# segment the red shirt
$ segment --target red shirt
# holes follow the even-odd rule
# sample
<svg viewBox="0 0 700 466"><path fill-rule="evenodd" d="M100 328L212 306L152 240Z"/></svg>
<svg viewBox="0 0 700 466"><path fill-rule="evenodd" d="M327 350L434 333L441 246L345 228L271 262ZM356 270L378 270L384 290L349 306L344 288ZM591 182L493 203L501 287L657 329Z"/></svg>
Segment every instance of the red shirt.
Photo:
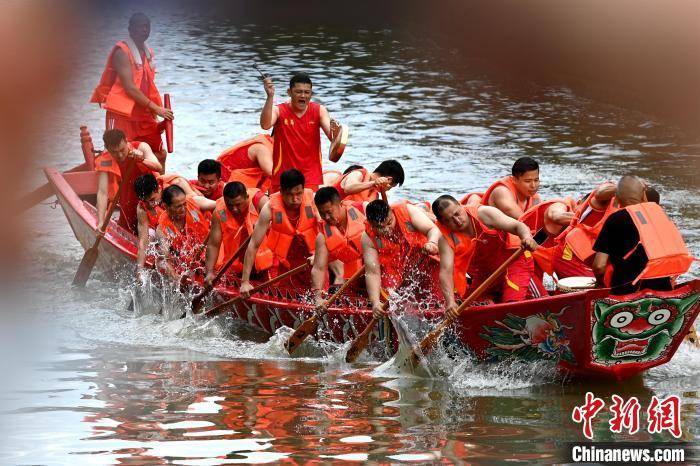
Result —
<svg viewBox="0 0 700 466"><path fill-rule="evenodd" d="M294 167L303 173L306 187L315 191L323 182L321 159L320 132L320 104L309 102L307 110L301 118L294 114L289 103L278 104L279 115L274 127L273 167L271 192L279 191L279 181L281 173Z"/></svg>

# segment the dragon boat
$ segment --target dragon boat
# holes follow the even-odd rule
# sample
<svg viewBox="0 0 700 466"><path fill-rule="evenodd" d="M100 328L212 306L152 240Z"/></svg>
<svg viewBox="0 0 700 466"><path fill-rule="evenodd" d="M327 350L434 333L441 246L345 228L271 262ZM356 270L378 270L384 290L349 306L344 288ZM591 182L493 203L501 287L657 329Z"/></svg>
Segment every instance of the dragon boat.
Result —
<svg viewBox="0 0 700 466"><path fill-rule="evenodd" d="M455 326L449 344L483 361L500 361L512 358L528 361L550 360L556 362L563 371L587 378L622 380L669 361L678 349L700 311L700 279L677 285L673 291L644 290L624 296L612 296L607 289L596 289L544 297L521 302L475 306L464 312ZM84 248L90 248L96 237L96 211L97 173L94 169L95 151L87 127L81 127L81 143L85 160L78 170L62 173L54 168L44 168L45 175L76 237ZM227 314L271 335L282 326L295 328L313 312L306 290L271 287L239 302L227 310ZM354 339L373 317L366 297L349 294L343 297L323 316L319 334L323 338L341 343ZM100 246L98 267L109 276L134 272L138 238L112 221ZM218 304L238 296L238 281L232 279L213 290L209 305ZM442 318L443 312L435 308L422 310L428 322L435 323ZM384 339L384 332L375 328L374 341Z"/></svg>

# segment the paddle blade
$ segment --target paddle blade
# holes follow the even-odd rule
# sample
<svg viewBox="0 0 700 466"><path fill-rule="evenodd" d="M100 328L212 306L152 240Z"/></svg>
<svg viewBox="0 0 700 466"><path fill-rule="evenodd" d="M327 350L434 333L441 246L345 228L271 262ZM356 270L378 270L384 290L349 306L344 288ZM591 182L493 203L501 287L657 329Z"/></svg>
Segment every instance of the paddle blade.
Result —
<svg viewBox="0 0 700 466"><path fill-rule="evenodd" d="M213 288L207 285L200 293L193 298L191 305L192 312L195 314L199 313L203 309L204 299L211 290Z"/></svg>
<svg viewBox="0 0 700 466"><path fill-rule="evenodd" d="M372 319L365 328L363 332L353 341L346 354L346 358L345 359L347 363L353 363L359 356L368 344L370 335L373 329L377 322L377 319L373 317Z"/></svg>
<svg viewBox="0 0 700 466"><path fill-rule="evenodd" d="M309 335L316 332L318 323L318 317L315 315L310 318L305 320L294 332L290 337L285 344L285 346L290 356L298 348Z"/></svg>
<svg viewBox="0 0 700 466"><path fill-rule="evenodd" d="M423 355L429 354L436 346L443 332L444 327L442 325L430 332L421 342L419 346L420 353ZM414 361L418 361L418 356L417 351L414 351L413 354Z"/></svg>
<svg viewBox="0 0 700 466"><path fill-rule="evenodd" d="M72 285L78 287L84 287L89 278L98 258L98 247L92 247L86 251L81 261L73 280Z"/></svg>

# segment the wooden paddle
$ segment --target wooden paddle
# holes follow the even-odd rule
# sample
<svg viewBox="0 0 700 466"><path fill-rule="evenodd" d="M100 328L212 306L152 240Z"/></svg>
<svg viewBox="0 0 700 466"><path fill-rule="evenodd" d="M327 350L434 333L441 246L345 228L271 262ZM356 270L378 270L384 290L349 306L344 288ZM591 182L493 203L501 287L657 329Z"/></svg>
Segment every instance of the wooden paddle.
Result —
<svg viewBox="0 0 700 466"><path fill-rule="evenodd" d="M521 248L516 251L497 269L475 290L464 300L456 310L455 314L458 316L474 301L480 297L484 292L490 288L493 284L506 270L515 260L517 260L525 250ZM432 331L422 340L419 346L421 354L425 355L434 349L440 337L446 328L450 326L455 321L451 313ZM419 357L415 348L414 348L410 357L414 365L418 362Z"/></svg>
<svg viewBox="0 0 700 466"><path fill-rule="evenodd" d="M202 307L204 298L218 283L223 276L231 266L246 249L251 238L249 235L244 242L239 247L233 255L223 266L216 275L211 284L205 285L204 289L192 299L192 310L195 314L199 313ZM245 226L241 226L236 234L237 237Z"/></svg>
<svg viewBox="0 0 700 466"><path fill-rule="evenodd" d="M375 326L380 321L373 316L362 332L357 336L348 349L346 355L345 360L348 364L354 362L359 356L369 343L369 338ZM383 312L387 310L389 306L389 297L386 291L382 288L381 293L382 297L385 301L382 307Z"/></svg>
<svg viewBox="0 0 700 466"><path fill-rule="evenodd" d="M273 284L299 273L308 268L311 264L306 260L305 263L298 266L253 288L250 292L251 295ZM244 297L239 295L239 296L216 306L203 314L204 317L212 317L221 313L232 306L245 299Z"/></svg>
<svg viewBox="0 0 700 466"><path fill-rule="evenodd" d="M86 251L81 261L78 269L74 277L72 285L78 287L84 287L94 267L99 254L98 248L101 241L111 220L111 217L116 207L122 191L126 183L126 180L130 179L132 173L135 167L136 159L132 158L127 168L125 173L120 182L118 189L112 202L106 213L105 219L97 232L96 238L92 247Z"/></svg>
<svg viewBox="0 0 700 466"><path fill-rule="evenodd" d="M349 286L355 282L358 278L364 274L365 269L364 265L353 274L339 289L319 306L313 316L306 320L299 326L285 343L285 347L288 351L290 355L297 349L310 334L315 333L318 325L318 320L327 309L332 304L342 295Z"/></svg>

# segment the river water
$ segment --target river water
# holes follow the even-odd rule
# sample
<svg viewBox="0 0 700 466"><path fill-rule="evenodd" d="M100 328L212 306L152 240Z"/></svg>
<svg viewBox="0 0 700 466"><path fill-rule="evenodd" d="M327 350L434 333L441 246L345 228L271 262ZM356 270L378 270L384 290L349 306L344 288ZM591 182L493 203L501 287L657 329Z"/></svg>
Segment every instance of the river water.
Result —
<svg viewBox="0 0 700 466"><path fill-rule="evenodd" d="M612 393L638 397L644 410L652 396L680 395L684 441L697 443L700 436L700 351L683 345L671 363L621 385L566 382L549 365L480 367L463 362L436 379L395 377L375 370L382 361L367 359L352 367L342 363L343 348L314 343L304 350L306 357L291 359L283 355L282 336L268 337L221 322L164 321L160 316L136 317L126 310L127 286L95 278L83 292L68 287L82 252L60 210L42 204L29 213L35 242L26 276L36 284L26 313L2 338L16 363L6 372L0 464L217 464L283 462L288 463L362 461L385 463L490 463L507 460L538 463L564 462L566 442L583 441L581 427L571 421L571 412L589 390L609 401ZM259 131L257 120L265 95L251 64L256 62L274 78L279 101L292 70L304 70L312 76L316 100L327 106L334 117L351 125L351 141L337 169L357 162L372 167L388 157L401 160L408 179L391 197L430 200L443 193L458 195L483 188L508 172L514 158L528 154L541 161L542 195L583 195L599 181L630 172L646 178L661 192L662 202L681 229L693 253L700 256L700 196L696 187L700 133L686 133L638 113L579 97L564 87L545 87L485 73L458 52L400 30L370 28L342 30L302 25L240 24L235 17L202 14L195 8L153 8L150 44L156 53L159 89L172 95L175 112L176 152L168 159L168 171L194 176L197 162ZM63 109L54 122L59 140L43 138L41 164L67 169L82 161L77 126L87 123L99 147L103 112L87 103L113 41L122 37L130 10L118 8L96 16L76 33L85 49L70 62L72 73ZM595 440L670 441L670 435L610 434L604 414L594 423Z"/></svg>

